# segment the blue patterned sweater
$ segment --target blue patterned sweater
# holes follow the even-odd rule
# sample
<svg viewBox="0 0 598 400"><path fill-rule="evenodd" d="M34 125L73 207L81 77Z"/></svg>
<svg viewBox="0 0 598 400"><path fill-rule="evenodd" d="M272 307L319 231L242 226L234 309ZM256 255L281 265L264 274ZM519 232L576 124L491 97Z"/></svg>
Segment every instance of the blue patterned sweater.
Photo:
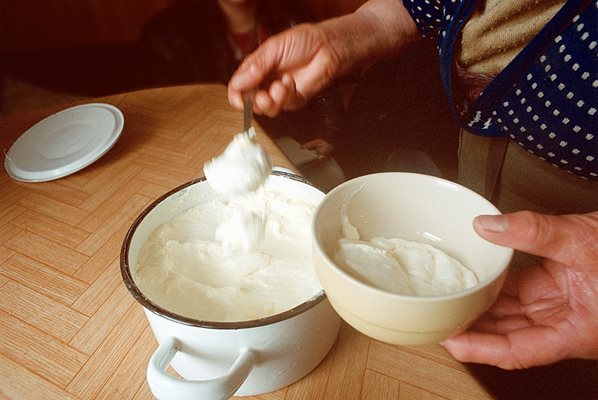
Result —
<svg viewBox="0 0 598 400"><path fill-rule="evenodd" d="M459 35L474 5L475 0L402 0L423 36L437 39L443 83L455 115L462 127L473 133L486 136L508 136L531 153L555 166L590 180L598 181L598 130L596 116L598 105L598 41L597 0L569 0L551 20L514 59L483 90L477 100L467 103L456 101L457 96L453 91L455 76L454 48L458 41Z"/></svg>

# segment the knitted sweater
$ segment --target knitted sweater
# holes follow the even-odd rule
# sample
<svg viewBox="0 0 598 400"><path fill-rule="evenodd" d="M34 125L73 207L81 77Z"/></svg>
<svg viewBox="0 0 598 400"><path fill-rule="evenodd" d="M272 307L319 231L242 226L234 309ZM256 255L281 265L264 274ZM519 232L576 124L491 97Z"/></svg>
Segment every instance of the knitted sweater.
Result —
<svg viewBox="0 0 598 400"><path fill-rule="evenodd" d="M464 28L474 9L475 0L404 0L405 5L414 19L422 35L437 39L444 87L454 112L462 127L476 134L488 136L508 136L531 153L555 166L566 170L587 179L598 180L598 126L596 119L598 93L597 0L569 0L507 65L484 85L478 96L467 96L460 90L463 79L455 71L457 56L461 50L460 41Z"/></svg>

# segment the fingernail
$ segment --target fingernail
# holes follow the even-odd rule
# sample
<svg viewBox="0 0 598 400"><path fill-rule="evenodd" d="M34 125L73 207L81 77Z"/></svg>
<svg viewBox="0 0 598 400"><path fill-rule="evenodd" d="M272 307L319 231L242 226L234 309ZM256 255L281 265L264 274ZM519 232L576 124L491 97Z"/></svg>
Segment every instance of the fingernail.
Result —
<svg viewBox="0 0 598 400"><path fill-rule="evenodd" d="M482 215L475 218L474 221L479 227L486 231L499 233L507 231L507 223L506 218L502 215Z"/></svg>

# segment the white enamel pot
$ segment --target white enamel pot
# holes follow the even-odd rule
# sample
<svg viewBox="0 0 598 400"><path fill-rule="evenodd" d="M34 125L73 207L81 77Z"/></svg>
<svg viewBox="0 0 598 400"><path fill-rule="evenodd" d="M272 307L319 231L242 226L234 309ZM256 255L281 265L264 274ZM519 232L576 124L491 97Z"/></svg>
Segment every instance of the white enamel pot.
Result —
<svg viewBox="0 0 598 400"><path fill-rule="evenodd" d="M131 294L142 306L159 345L148 364L147 381L153 395L160 400L177 399L226 399L232 396L256 395L280 389L300 379L317 366L330 350L337 336L340 325L340 318L332 308L323 291L294 308L285 312L261 319L239 322L214 322L198 320L178 315L160 307L144 296L136 284L135 268L139 251L153 230L177 214L200 203L212 200L215 196L205 179L201 178L187 183L162 196L145 209L131 226L125 238L121 253L121 270L124 282ZM275 171L266 184L267 190L279 190L298 198L321 200L324 194L296 175ZM170 365L182 378L175 377L165 371Z"/></svg>

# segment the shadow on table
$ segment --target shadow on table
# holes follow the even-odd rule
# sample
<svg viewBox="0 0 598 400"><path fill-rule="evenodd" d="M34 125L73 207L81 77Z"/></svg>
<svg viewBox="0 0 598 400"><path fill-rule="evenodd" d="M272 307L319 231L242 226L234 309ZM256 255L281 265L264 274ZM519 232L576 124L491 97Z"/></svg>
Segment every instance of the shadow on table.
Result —
<svg viewBox="0 0 598 400"><path fill-rule="evenodd" d="M598 400L598 361L586 360L568 360L553 365L522 370L508 371L486 365L468 364L467 367L473 375L478 379L497 400L521 399L526 400L540 399L545 400Z"/></svg>

